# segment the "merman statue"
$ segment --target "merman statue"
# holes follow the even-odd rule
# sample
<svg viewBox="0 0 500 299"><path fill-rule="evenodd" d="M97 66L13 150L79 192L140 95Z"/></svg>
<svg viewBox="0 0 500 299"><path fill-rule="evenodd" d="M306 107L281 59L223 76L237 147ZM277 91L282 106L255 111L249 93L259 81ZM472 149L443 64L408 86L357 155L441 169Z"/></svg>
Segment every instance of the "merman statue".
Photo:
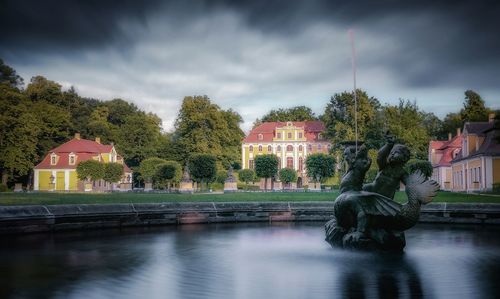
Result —
<svg viewBox="0 0 500 299"><path fill-rule="evenodd" d="M342 178L340 186L340 194L334 202L334 218L325 224L326 239L332 246L345 248L375 250L389 250L402 251L406 245L404 231L414 226L419 218L421 205L431 202L440 186L432 180L427 180L420 171L409 174L403 168L409 157L409 151L406 146L393 143L393 136L387 136L388 142L379 152L377 160L379 170L374 182L362 186L365 175L370 166L371 161L367 154L367 149L363 146L353 153L351 146L344 151L344 158L348 164L347 172ZM405 185L408 202L402 205L392 200L401 180Z"/></svg>

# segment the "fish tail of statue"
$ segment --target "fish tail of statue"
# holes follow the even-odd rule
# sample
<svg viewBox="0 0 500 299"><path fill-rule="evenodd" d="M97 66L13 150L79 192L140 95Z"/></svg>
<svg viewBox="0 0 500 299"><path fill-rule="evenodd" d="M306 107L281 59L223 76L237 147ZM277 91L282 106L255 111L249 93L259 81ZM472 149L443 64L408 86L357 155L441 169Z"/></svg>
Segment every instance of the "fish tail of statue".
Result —
<svg viewBox="0 0 500 299"><path fill-rule="evenodd" d="M406 191L409 201L412 202L418 201L419 203L424 205L430 203L436 195L439 188L439 184L432 180L427 180L421 171L417 170L417 171L409 175L408 179L406 183Z"/></svg>

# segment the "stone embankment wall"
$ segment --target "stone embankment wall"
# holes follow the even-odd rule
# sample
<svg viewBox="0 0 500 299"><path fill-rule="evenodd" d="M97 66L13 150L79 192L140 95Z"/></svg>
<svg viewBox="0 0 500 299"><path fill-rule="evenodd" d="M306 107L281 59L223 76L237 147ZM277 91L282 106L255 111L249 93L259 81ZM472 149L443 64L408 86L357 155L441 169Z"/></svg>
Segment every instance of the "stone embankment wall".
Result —
<svg viewBox="0 0 500 299"><path fill-rule="evenodd" d="M9 234L52 231L79 229L158 225L174 225L192 223L253 222L260 221L270 222L279 221L327 221L333 217L333 202L279 202L207 203L163 203L141 204L101 204L10 206L0 206L0 234ZM434 203L422 207L420 222L449 223L500 224L500 204L458 204Z"/></svg>

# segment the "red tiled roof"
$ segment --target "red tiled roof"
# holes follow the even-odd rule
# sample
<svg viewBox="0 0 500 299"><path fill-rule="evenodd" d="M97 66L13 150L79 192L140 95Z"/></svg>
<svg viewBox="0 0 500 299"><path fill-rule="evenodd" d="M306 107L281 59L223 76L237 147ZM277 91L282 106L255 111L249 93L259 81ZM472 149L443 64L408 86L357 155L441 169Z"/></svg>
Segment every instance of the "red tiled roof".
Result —
<svg viewBox="0 0 500 299"><path fill-rule="evenodd" d="M287 122L265 122L250 131L250 132L243 141L251 143L254 142L272 142L275 135L275 129L287 126ZM324 124L320 121L306 121L304 122L292 122L293 126L298 127L304 127L305 136L308 142L317 141L317 134L325 130ZM259 139L259 134L263 134L262 139Z"/></svg>
<svg viewBox="0 0 500 299"><path fill-rule="evenodd" d="M92 159L100 154L110 154L113 148L113 145L104 145L91 140L79 139L75 138L51 150L39 164L34 169L75 169L80 162ZM56 165L51 165L51 153L55 153L58 157ZM71 153L75 154L76 159L74 165L69 165L69 156ZM131 172L130 168L123 162L125 172Z"/></svg>
<svg viewBox="0 0 500 299"><path fill-rule="evenodd" d="M450 140L444 141L431 141L430 144L431 149L437 150L436 154L440 152L442 154L441 158L437 164L432 166L450 166L453 159L456 155L453 154L461 150L463 135L458 135L460 136L456 136Z"/></svg>

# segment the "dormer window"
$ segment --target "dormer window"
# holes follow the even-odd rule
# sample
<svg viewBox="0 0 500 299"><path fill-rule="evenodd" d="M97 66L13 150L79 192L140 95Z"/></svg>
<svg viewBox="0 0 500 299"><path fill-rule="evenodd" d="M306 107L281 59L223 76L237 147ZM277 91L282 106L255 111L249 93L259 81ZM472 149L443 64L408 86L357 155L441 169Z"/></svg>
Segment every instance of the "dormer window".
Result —
<svg viewBox="0 0 500 299"><path fill-rule="evenodd" d="M263 134L258 134L258 138L259 140L263 140Z"/></svg>
<svg viewBox="0 0 500 299"><path fill-rule="evenodd" d="M57 155L53 153L50 157L50 164L52 165L56 165L57 163Z"/></svg>
<svg viewBox="0 0 500 299"><path fill-rule="evenodd" d="M320 140L322 139L322 134L320 133L318 133L318 138L317 136L318 140Z"/></svg>
<svg viewBox="0 0 500 299"><path fill-rule="evenodd" d="M287 122L287 126L289 127L293 126L293 123L291 122Z"/></svg>
<svg viewBox="0 0 500 299"><path fill-rule="evenodd" d="M282 137L281 133L277 133L277 138L280 139L281 139L281 135Z"/></svg>
<svg viewBox="0 0 500 299"><path fill-rule="evenodd" d="M76 158L75 154L71 153L69 156L69 165L75 165L76 159Z"/></svg>

